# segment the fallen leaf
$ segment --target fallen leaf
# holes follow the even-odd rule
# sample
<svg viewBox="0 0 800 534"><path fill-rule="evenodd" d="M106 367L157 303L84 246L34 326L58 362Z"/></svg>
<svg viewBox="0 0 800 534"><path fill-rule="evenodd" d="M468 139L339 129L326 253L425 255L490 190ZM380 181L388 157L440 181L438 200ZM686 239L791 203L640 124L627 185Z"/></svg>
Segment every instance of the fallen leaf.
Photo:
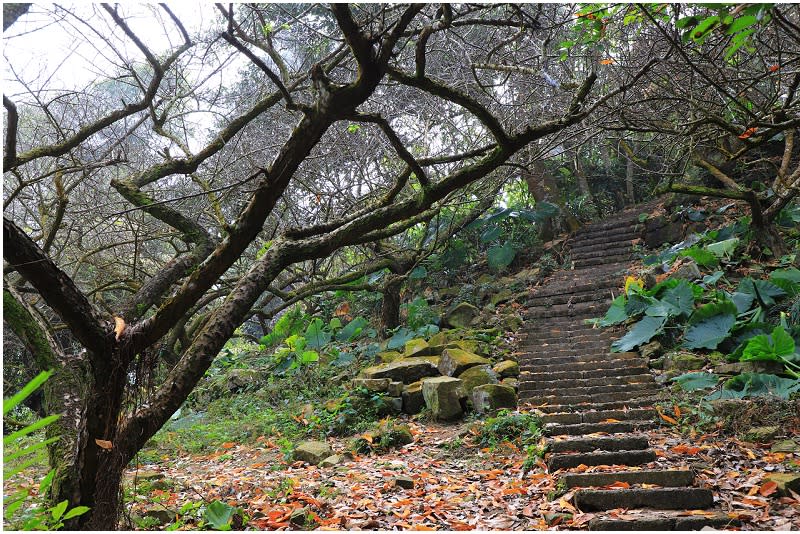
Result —
<svg viewBox="0 0 800 534"><path fill-rule="evenodd" d="M95 443L100 447L106 450L110 450L114 447L112 442L107 440L95 439Z"/></svg>
<svg viewBox="0 0 800 534"><path fill-rule="evenodd" d="M680 419L681 415L681 411L679 406L677 404L675 405L674 406L674 411L673 409L676 418Z"/></svg>
<svg viewBox="0 0 800 534"><path fill-rule="evenodd" d="M123 318L114 316L115 326L114 330L115 336L115 340L119 340L126 327L126 324Z"/></svg>
<svg viewBox="0 0 800 534"><path fill-rule="evenodd" d="M758 127L752 127L750 128L749 128L743 133L738 136L739 139L746 139L750 137L758 131Z"/></svg>
<svg viewBox="0 0 800 534"><path fill-rule="evenodd" d="M761 486L759 490L759 494L765 497L771 495L777 491L778 485L775 481L770 480L765 483Z"/></svg>
<svg viewBox="0 0 800 534"><path fill-rule="evenodd" d="M774 64L769 67L769 71L771 72L775 72L780 69L780 66L778 64Z"/></svg>
<svg viewBox="0 0 800 534"><path fill-rule="evenodd" d="M604 59L599 61L600 64L603 65L609 65L614 63L614 60L609 58L608 59Z"/></svg>

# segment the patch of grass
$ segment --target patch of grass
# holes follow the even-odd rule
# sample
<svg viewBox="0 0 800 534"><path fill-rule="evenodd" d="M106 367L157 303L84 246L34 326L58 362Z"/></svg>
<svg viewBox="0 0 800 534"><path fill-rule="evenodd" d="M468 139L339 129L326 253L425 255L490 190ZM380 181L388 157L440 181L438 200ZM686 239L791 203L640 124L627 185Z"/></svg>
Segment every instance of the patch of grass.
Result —
<svg viewBox="0 0 800 534"><path fill-rule="evenodd" d="M506 410L502 410L494 417L487 419L479 430L477 438L480 445L493 449L505 441L516 443L523 447L534 444L541 436L541 419L533 414L513 413Z"/></svg>

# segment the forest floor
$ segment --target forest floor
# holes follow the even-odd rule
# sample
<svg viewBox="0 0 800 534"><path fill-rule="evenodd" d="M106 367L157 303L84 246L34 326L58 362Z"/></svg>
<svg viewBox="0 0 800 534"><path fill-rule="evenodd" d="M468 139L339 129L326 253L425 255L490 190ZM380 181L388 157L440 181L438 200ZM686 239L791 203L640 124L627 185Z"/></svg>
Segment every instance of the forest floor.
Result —
<svg viewBox="0 0 800 534"><path fill-rule="evenodd" d="M214 454L178 456L163 465L147 466L146 476L168 482L137 496L128 512L138 514L155 503L172 513L188 503L207 503L217 499L243 509L250 519L245 528L300 530L514 530L575 529L585 525L594 515L576 510L569 502L571 495L557 492L555 473L547 473L541 460L527 472L523 467L527 454L507 442L491 450L476 445L470 423L449 424L410 424L415 442L389 453L355 456L334 467L323 468L285 461L279 447L263 437L255 445L225 444ZM729 516L742 522L742 530L788 530L800 526L800 495L778 498L773 484L766 483L764 478L782 464L794 469L800 468L800 452L770 452L770 444L754 444L710 434L683 434L666 425L647 433L659 457L655 463L640 468L690 468L696 471L700 483L714 489L716 504ZM176 513L175 528L193 528L192 520L184 514L182 521ZM404 489L395 484L396 477L408 477L414 481L414 488ZM610 513L621 518L634 518L638 511L619 509ZM335 451L346 451L347 441L328 440ZM613 470L612 466L596 466L582 471ZM703 515L708 511L686 511L685 515ZM290 521L293 512L305 522ZM129 472L131 482L136 471Z"/></svg>

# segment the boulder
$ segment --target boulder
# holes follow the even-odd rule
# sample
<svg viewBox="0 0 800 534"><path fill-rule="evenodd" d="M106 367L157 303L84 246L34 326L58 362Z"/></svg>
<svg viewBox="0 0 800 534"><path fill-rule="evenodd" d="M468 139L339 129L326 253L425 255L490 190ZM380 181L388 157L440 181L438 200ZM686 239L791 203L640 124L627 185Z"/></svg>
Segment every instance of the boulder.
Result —
<svg viewBox="0 0 800 534"><path fill-rule="evenodd" d="M388 378L356 378L352 380L352 388L365 388L371 392L385 392L388 390L389 386L392 381Z"/></svg>
<svg viewBox="0 0 800 534"><path fill-rule="evenodd" d="M429 338L428 342L429 346L434 347L440 347L444 348L447 344L449 340L446 332L444 331L440 331Z"/></svg>
<svg viewBox="0 0 800 534"><path fill-rule="evenodd" d="M800 453L800 443L797 442L791 439L788 439L775 442L770 449L771 453L781 452L790 453Z"/></svg>
<svg viewBox="0 0 800 534"><path fill-rule="evenodd" d="M518 378L513 377L509 377L501 380L501 384L506 386L511 387L516 391L520 390L519 389L519 382Z"/></svg>
<svg viewBox="0 0 800 534"><path fill-rule="evenodd" d="M663 216L649 217L645 223L645 243L649 249L657 248L661 245L667 243L676 243L682 240L684 231L681 223L676 221L674 222Z"/></svg>
<svg viewBox="0 0 800 534"><path fill-rule="evenodd" d="M420 338L412 339L405 343L404 357L423 356L432 356L437 355L436 351L431 348L428 342Z"/></svg>
<svg viewBox="0 0 800 534"><path fill-rule="evenodd" d="M486 352L481 349L480 345L477 341L471 340L462 340L450 341L446 346L446 348L456 348L482 356L487 356Z"/></svg>
<svg viewBox="0 0 800 534"><path fill-rule="evenodd" d="M495 384L499 382L497 374L487 365L479 365L468 369L459 375L458 378L463 381L463 390L466 395L470 396L473 389L478 386L488 384Z"/></svg>
<svg viewBox="0 0 800 534"><path fill-rule="evenodd" d="M294 460L303 461L313 465L316 465L333 454L332 450L328 444L324 442L314 440L301 442L295 449L293 453Z"/></svg>
<svg viewBox="0 0 800 534"><path fill-rule="evenodd" d="M328 457L321 461L318 465L323 468L332 467L342 463L344 459L342 455L335 454Z"/></svg>
<svg viewBox="0 0 800 534"><path fill-rule="evenodd" d="M402 413L403 405L403 401L402 397L398 396L396 397L386 396L381 399L381 405L379 408L379 415L383 416L388 415L397 415Z"/></svg>
<svg viewBox="0 0 800 534"><path fill-rule="evenodd" d="M491 364L491 361L478 355L458 348L448 348L443 351L438 367L439 372L445 376L458 376L466 370L477 365L482 365Z"/></svg>
<svg viewBox="0 0 800 534"><path fill-rule="evenodd" d="M400 381L404 383L412 383L422 378L440 375L437 367L438 361L438 357L412 357L410 358L405 358L388 363L366 368L362 370L361 375L366 378L387 378L393 381ZM436 363L432 363L435 359Z"/></svg>
<svg viewBox="0 0 800 534"><path fill-rule="evenodd" d="M397 360L403 358L403 354L399 352L395 351L385 351L379 352L376 356L378 361L382 363L389 363Z"/></svg>
<svg viewBox="0 0 800 534"><path fill-rule="evenodd" d="M676 270L668 275L667 279L684 279L691 282L702 278L702 275L697 265L692 259L681 264Z"/></svg>
<svg viewBox="0 0 800 534"><path fill-rule="evenodd" d="M777 426L760 426L758 427L752 427L744 433L744 439L747 441L758 443L766 442L774 440L781 432L781 428Z"/></svg>
<svg viewBox="0 0 800 534"><path fill-rule="evenodd" d="M504 289L490 297L490 304L493 306L497 306L498 304L506 302L514 296L513 292L507 289Z"/></svg>
<svg viewBox="0 0 800 534"><path fill-rule="evenodd" d="M774 481L777 485L777 495L791 497L790 490L795 493L800 493L800 473L794 472L790 473L773 473L766 476L764 480L767 481Z"/></svg>
<svg viewBox="0 0 800 534"><path fill-rule="evenodd" d="M462 302L457 305L445 314L444 319L444 323L448 325L452 328L468 328L474 319L479 316L480 312L478 308L468 303Z"/></svg>
<svg viewBox="0 0 800 534"><path fill-rule="evenodd" d="M224 375L225 387L228 391L233 392L240 391L246 387L256 385L263 374L259 371L252 369L235 368L237 369L232 369Z"/></svg>
<svg viewBox="0 0 800 534"><path fill-rule="evenodd" d="M659 341L653 341L644 345L640 346L639 351L642 357L647 360L655 359L661 356L663 348Z"/></svg>
<svg viewBox="0 0 800 534"><path fill-rule="evenodd" d="M444 421L454 420L460 417L464 412L460 401L463 396L462 381L459 379L446 376L440 377L422 379L422 391L426 406L430 409L434 419Z"/></svg>
<svg viewBox="0 0 800 534"><path fill-rule="evenodd" d="M422 381L418 381L404 387L402 394L403 408L404 413L412 415L419 413L425 405L425 401L422 392Z"/></svg>
<svg viewBox="0 0 800 534"><path fill-rule="evenodd" d="M402 395L403 387L403 383L400 381L393 381L388 384L388 386L386 390L387 394L391 397L399 397Z"/></svg>
<svg viewBox="0 0 800 534"><path fill-rule="evenodd" d="M518 377L520 373L520 368L518 362L511 360L504 360L494 365L492 369L500 378L514 377Z"/></svg>
<svg viewBox="0 0 800 534"><path fill-rule="evenodd" d="M743 362L736 362L720 364L714 367L714 372L718 374L730 375L734 375L742 373L753 373L780 374L783 370L783 363L776 361L747 361Z"/></svg>
<svg viewBox="0 0 800 534"><path fill-rule="evenodd" d="M671 353L666 356L663 369L666 371L688 371L699 370L703 368L706 362L705 358L689 353Z"/></svg>
<svg viewBox="0 0 800 534"><path fill-rule="evenodd" d="M394 486L406 489L413 489L415 484L413 478L406 476L397 476L393 478Z"/></svg>
<svg viewBox="0 0 800 534"><path fill-rule="evenodd" d="M487 384L475 387L472 391L472 401L475 411L479 413L483 413L504 408L514 409L517 405L517 397L513 388L505 385L497 384Z"/></svg>
<svg viewBox="0 0 800 534"><path fill-rule="evenodd" d="M163 525L175 521L177 516L176 512L155 505L147 508L141 512L141 516L153 518L158 521L159 524Z"/></svg>

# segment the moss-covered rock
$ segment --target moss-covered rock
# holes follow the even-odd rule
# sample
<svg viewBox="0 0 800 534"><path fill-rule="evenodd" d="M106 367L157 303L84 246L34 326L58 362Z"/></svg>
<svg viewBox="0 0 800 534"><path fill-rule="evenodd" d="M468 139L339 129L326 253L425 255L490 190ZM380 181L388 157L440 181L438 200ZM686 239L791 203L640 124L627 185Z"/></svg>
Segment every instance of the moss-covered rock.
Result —
<svg viewBox="0 0 800 534"><path fill-rule="evenodd" d="M466 395L470 396L474 388L481 385L490 384L495 384L499 382L497 374L487 365L479 365L470 368L461 373L458 378L463 381L463 389Z"/></svg>
<svg viewBox="0 0 800 534"><path fill-rule="evenodd" d="M457 305L445 314L443 322L453 328L467 328L471 325L473 320L480 314L480 310L476 307L468 303L462 302Z"/></svg>
<svg viewBox="0 0 800 534"><path fill-rule="evenodd" d="M690 371L702 369L705 365L706 361L704 358L691 353L671 353L666 356L664 362L664 371Z"/></svg>
<svg viewBox="0 0 800 534"><path fill-rule="evenodd" d="M462 386L462 381L456 378L441 376L443 377L426 378L422 380L422 391L426 406L429 408L434 419L442 421L447 421L458 419L463 414L463 410L460 399L464 397Z"/></svg>
<svg viewBox="0 0 800 534"><path fill-rule="evenodd" d="M493 370L500 378L514 377L518 377L520 373L520 368L518 362L511 360L504 360L494 365Z"/></svg>
<svg viewBox="0 0 800 534"><path fill-rule="evenodd" d="M473 388L471 397L473 406L476 412L481 413L498 410L503 408L514 409L517 405L517 398L516 393L512 387L499 384L486 384Z"/></svg>
<svg viewBox="0 0 800 534"><path fill-rule="evenodd" d="M486 365L491 364L491 361L476 354L457 348L448 348L443 351L438 367L439 372L444 376L458 376L466 370L477 365Z"/></svg>
<svg viewBox="0 0 800 534"><path fill-rule="evenodd" d="M395 361L404 357L402 353L395 351L383 351L376 354L377 360L381 363L389 363Z"/></svg>
<svg viewBox="0 0 800 534"><path fill-rule="evenodd" d="M425 406L425 401L422 392L422 381L418 381L404 387L402 392L403 408L403 412L412 415L419 413Z"/></svg>
<svg viewBox="0 0 800 534"><path fill-rule="evenodd" d="M356 378L352 380L352 388L365 388L371 392L386 392L392 380L388 378Z"/></svg>
<svg viewBox="0 0 800 534"><path fill-rule="evenodd" d="M314 440L302 442L298 445L293 452L293 458L299 461L303 461L313 465L317 465L323 460L331 456L333 452L329 445L324 442Z"/></svg>
<svg viewBox="0 0 800 534"><path fill-rule="evenodd" d="M775 439L781 432L780 426L760 426L758 427L752 427L743 434L744 439L747 441L759 443L771 441Z"/></svg>
<svg viewBox="0 0 800 534"><path fill-rule="evenodd" d="M365 378L388 378L394 381L400 381L407 384L412 383L424 377L436 376L440 374L437 368L438 363L438 357L412 357L405 358L388 363L365 368L360 374Z"/></svg>
<svg viewBox="0 0 800 534"><path fill-rule="evenodd" d="M428 342L420 338L408 340L405 344L404 353L404 357L425 356L433 356L441 353L441 351L437 353L436 350L431 347Z"/></svg>

